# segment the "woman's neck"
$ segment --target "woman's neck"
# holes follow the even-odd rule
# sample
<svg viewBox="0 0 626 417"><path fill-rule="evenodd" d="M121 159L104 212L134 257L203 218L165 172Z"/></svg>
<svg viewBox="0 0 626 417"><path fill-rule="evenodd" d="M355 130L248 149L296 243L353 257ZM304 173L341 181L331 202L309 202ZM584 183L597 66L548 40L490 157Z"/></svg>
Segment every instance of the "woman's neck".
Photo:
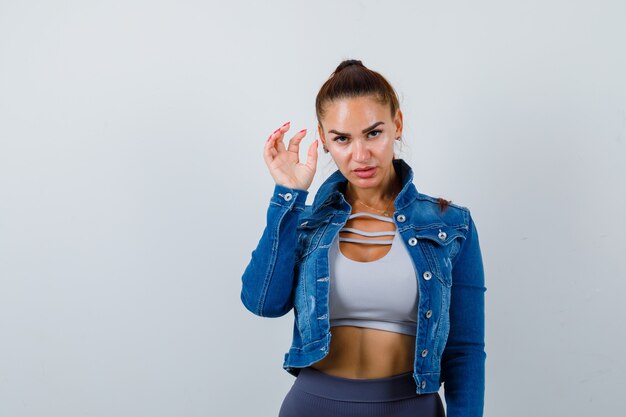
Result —
<svg viewBox="0 0 626 417"><path fill-rule="evenodd" d="M400 179L396 173L394 168L391 167L389 174L381 184L380 187L374 188L362 188L354 187L349 181L346 186L346 199L351 202L359 201L368 206L382 210L394 199L401 189Z"/></svg>

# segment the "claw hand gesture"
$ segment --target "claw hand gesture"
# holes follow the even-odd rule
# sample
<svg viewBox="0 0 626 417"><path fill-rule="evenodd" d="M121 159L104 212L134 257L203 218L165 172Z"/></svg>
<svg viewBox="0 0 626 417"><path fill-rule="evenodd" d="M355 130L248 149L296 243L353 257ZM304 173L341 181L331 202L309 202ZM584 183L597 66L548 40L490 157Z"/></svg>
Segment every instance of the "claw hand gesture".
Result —
<svg viewBox="0 0 626 417"><path fill-rule="evenodd" d="M268 139L264 148L264 159L275 182L286 187L300 189L308 190L313 180L316 171L317 157L318 141L313 142L308 149L306 162L304 164L299 162L299 144L306 134L306 128L295 134L290 140L287 149L283 141L284 133L288 131L290 125L288 121L282 126L272 133Z"/></svg>

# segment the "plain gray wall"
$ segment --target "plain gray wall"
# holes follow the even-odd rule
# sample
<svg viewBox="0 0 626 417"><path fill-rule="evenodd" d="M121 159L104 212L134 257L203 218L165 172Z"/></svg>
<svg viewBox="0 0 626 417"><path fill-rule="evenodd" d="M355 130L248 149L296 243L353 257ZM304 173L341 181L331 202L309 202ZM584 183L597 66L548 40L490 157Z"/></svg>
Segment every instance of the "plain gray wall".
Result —
<svg viewBox="0 0 626 417"><path fill-rule="evenodd" d="M280 367L291 340L292 314L274 320L255 317L240 304L241 275L262 232L273 183L261 155L266 136L289 119L292 133L307 127L306 147L316 138L314 100L319 87L343 58L359 59L388 78L400 95L405 123L403 157L414 167L417 190L470 207L478 227L486 273L487 417L616 415L626 409L625 271L626 137L626 4L622 1L475 1L471 2L359 1L27 1L0 1L0 415L10 417L71 416L274 416L294 379ZM309 198L335 167L319 147L318 171Z"/></svg>

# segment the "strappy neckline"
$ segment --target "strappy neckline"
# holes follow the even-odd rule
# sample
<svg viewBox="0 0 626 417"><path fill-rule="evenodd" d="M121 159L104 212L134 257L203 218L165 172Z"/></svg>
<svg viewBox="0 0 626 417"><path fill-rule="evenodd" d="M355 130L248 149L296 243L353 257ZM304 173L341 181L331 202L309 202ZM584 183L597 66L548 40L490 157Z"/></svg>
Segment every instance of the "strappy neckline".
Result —
<svg viewBox="0 0 626 417"><path fill-rule="evenodd" d="M361 264L369 264L381 261L390 255L390 254L396 245L398 233L397 234L397 229L392 231L367 231L355 228L344 227L338 232L349 232L371 237L380 236L394 236L390 239L381 240L377 239L363 239L342 237L338 235L337 250L340 256L350 262ZM372 261L357 261L347 257L341 250L340 243L341 241L348 242L383 245L390 245L391 247L383 257ZM391 218L366 212L358 212L350 215L349 219L366 216L371 217L394 224L396 223Z"/></svg>
<svg viewBox="0 0 626 417"><path fill-rule="evenodd" d="M392 243L386 243L390 245L390 248L384 256L378 259L371 261L359 261L351 259L344 255L339 244L339 241L337 241L337 251L340 257L344 259L349 262L357 264L370 264L383 261L386 258L391 256L392 251L396 248L399 241L397 237L398 237L398 233L394 233L394 238L389 241Z"/></svg>

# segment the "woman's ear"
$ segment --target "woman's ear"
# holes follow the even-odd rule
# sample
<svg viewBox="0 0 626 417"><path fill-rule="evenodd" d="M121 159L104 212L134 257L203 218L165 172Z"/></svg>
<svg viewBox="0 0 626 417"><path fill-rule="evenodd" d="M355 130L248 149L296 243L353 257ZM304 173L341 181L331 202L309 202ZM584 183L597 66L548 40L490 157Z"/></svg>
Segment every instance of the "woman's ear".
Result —
<svg viewBox="0 0 626 417"><path fill-rule="evenodd" d="M325 145L325 139L326 141L324 134L323 129L321 125L322 124L318 124L318 131L320 139L320 140L322 143L322 145Z"/></svg>
<svg viewBox="0 0 626 417"><path fill-rule="evenodd" d="M396 128L396 132L395 137L400 137L402 136L403 124L403 116L402 112L399 108L396 112L396 115L394 119L394 124Z"/></svg>

